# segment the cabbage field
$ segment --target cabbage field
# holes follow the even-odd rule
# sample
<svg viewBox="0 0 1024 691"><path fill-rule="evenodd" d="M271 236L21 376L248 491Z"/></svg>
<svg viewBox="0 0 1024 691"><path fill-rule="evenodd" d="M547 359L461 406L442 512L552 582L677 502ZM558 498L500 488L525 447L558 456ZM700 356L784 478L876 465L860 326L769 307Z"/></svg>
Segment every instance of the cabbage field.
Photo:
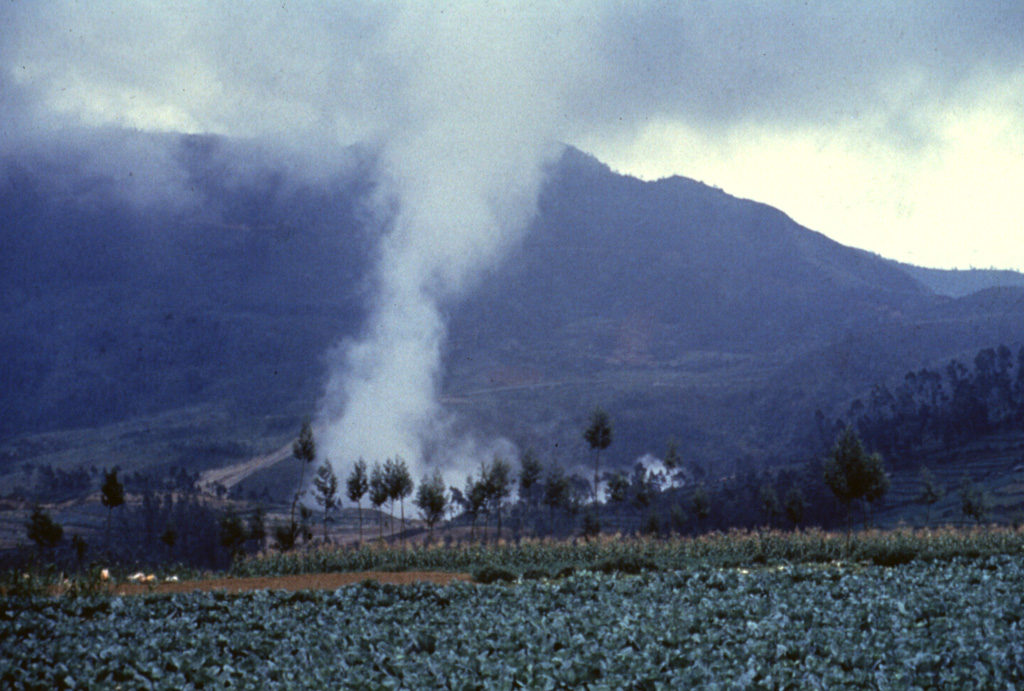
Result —
<svg viewBox="0 0 1024 691"><path fill-rule="evenodd" d="M0 688L209 689L213 688L410 689L1004 689L1024 687L1024 558L1005 555L909 563L894 567L848 563L773 565L747 568L705 566L629 575L579 571L563 579L522 580L516 583L394 586L365 583L332 591L263 591L240 595L217 593L157 596L8 597L0 600Z"/></svg>

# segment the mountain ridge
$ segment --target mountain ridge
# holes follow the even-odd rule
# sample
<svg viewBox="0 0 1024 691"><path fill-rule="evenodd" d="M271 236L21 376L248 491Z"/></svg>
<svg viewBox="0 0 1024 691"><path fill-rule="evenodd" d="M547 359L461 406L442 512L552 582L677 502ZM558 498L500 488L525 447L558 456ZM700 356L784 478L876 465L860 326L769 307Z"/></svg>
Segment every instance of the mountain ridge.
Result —
<svg viewBox="0 0 1024 691"><path fill-rule="evenodd" d="M448 305L449 337L441 394L464 428L504 437L569 466L587 457L580 432L589 408L603 404L616 420L618 433L608 463L627 466L644 453L660 453L668 436L678 437L693 463L722 469L742 458L763 465L819 452L811 439L816 408L834 413L875 382L985 346L1024 343L1024 305L1012 290L953 298L941 295L905 268L800 226L782 212L683 177L647 182L615 174L597 159L570 148L554 163L538 202L538 214L522 239L461 303ZM2 298L8 320L0 340L6 358L0 366L0 475L45 458L68 463L107 463L98 445L75 448L68 432L59 455L23 451L31 435L115 426L129 420L163 420L171 410L214 410L169 422L154 422L151 448L134 436L139 462L202 469L231 460L229 441L256 455L282 447L320 396L331 348L359 332L366 317L367 278L382 223L367 210L376 183L369 154L337 176L311 183L236 143L211 136L160 139L194 196L185 202L131 206L115 180L73 157L64 163L4 157L0 188Z"/></svg>

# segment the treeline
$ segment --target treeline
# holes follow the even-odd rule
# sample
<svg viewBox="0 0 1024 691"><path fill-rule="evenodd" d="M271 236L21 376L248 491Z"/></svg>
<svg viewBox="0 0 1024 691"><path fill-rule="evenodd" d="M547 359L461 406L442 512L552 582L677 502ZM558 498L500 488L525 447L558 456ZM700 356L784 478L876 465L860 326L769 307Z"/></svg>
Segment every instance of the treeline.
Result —
<svg viewBox="0 0 1024 691"><path fill-rule="evenodd" d="M37 503L57 503L86 497L101 488L105 472L95 465L79 467L67 470L43 463L38 465L24 465L23 471L29 483L13 488L9 495L24 498ZM135 472L125 474L122 479L136 491L177 492L194 492L200 476L198 472L189 472L185 467L173 466L164 476L149 472ZM226 494L226 490L221 490L219 494Z"/></svg>
<svg viewBox="0 0 1024 691"><path fill-rule="evenodd" d="M882 503L890 485L885 460L851 425L839 431L827 453L807 463L774 470L751 470L713 479L680 453L679 445L671 439L657 464L636 463L629 471L601 469L601 457L615 439L610 416L598 408L583 435L593 454L593 479L545 460L529 449L515 460L497 454L466 475L462 484L448 486L438 470L415 482L405 461L398 456L370 463L360 458L339 475L330 459L319 458L309 421L304 423L292 452L298 465L298 486L284 515L271 522L260 505L226 499L224 487L199 490L194 477L179 468L158 482L147 476L132 476L133 501L129 502L117 469L101 472L100 500L106 510L105 529L88 543L81 533L64 540L63 527L37 505L25 527L35 546L21 551L19 559L49 561L72 569L101 561L107 564L180 564L199 569L222 569L241 556L270 548L283 552L330 541L329 521L345 502L358 510L358 540L353 531L345 536L360 544L366 539L487 542L498 539L593 537L601 533L669 537L739 529L851 528L855 512L869 525L872 510ZM980 522L985 514L985 498L966 476L961 487L964 515ZM928 510L946 491L926 472L918 501ZM982 388L978 381L999 368L985 368L985 350L972 377L951 366L960 384ZM425 526L406 531L406 506ZM44 466L38 472L41 481L61 476ZM363 507L373 508L373 524L364 526ZM305 482L308 467L315 467L309 488ZM94 471L88 469L82 479L95 483Z"/></svg>
<svg viewBox="0 0 1024 691"><path fill-rule="evenodd" d="M829 424L820 410L817 414L818 431L824 449L835 438L839 429L852 424L867 447L890 459L894 468L913 467L915 455L930 448L953 446L973 441L991 433L1024 428L1024 346L1015 354L1005 344L994 348L981 349L975 356L972 367L953 359L941 371L924 368L906 373L902 382L893 389L884 384L875 385L867 401L856 399L842 419Z"/></svg>
<svg viewBox="0 0 1024 691"><path fill-rule="evenodd" d="M191 570L224 569L241 553L258 551L265 546L266 538L262 507L247 511L247 520L243 520L234 510L213 505L208 494L200 491L193 476L178 468L157 483L150 475L128 474L123 483L116 469L101 471L100 502L105 511L101 526L77 527L73 533L38 503L34 505L25 526L26 535L33 544L0 554L0 567L8 569L32 566L46 566L66 571L83 571L96 564L137 569L173 566ZM86 473L93 483L92 471Z"/></svg>

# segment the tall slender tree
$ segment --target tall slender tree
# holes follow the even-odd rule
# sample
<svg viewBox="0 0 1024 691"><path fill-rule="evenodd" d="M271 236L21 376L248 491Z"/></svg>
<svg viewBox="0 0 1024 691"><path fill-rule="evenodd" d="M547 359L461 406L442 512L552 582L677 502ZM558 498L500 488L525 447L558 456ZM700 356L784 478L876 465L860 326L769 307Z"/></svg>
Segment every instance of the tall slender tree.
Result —
<svg viewBox="0 0 1024 691"><path fill-rule="evenodd" d="M594 466L593 499L595 511L598 505L598 495L600 475L600 452L612 444L613 436L613 428L611 419L607 412L599 406L592 411L589 424L583 435L590 447L594 452Z"/></svg>
<svg viewBox="0 0 1024 691"><path fill-rule="evenodd" d="M314 499L321 508L323 513L323 541L327 543L327 522L329 513L340 506L339 487L339 481L329 460L325 460L319 467L314 477Z"/></svg>
<svg viewBox="0 0 1024 691"><path fill-rule="evenodd" d="M360 458L355 464L352 472L347 479L347 495L350 500L356 502L358 509L359 531L359 539L361 543L363 539L361 505L361 499L369 490L369 479L367 473L367 465L364 459Z"/></svg>
<svg viewBox="0 0 1024 691"><path fill-rule="evenodd" d="M104 471L104 482L101 488L101 504L108 509L108 515L106 529L106 539L109 545L110 535L110 528L112 513L113 509L123 505L125 501L124 485L118 479L118 469L116 468L110 471Z"/></svg>
<svg viewBox="0 0 1024 691"><path fill-rule="evenodd" d="M945 496L945 490L943 486L937 483L933 474L928 467L922 466L920 472L921 490L915 498L916 503L923 504L926 508L926 527L930 527L930 515L931 507Z"/></svg>
<svg viewBox="0 0 1024 691"><path fill-rule="evenodd" d="M406 463L400 456L396 456L394 460L387 458L384 468L384 479L391 508L392 517L391 522L393 535L394 529L393 523L394 513L393 509L395 501L399 502L401 515L400 522L401 533L404 535L405 526L404 521L404 499L410 495L415 487Z"/></svg>
<svg viewBox="0 0 1024 691"><path fill-rule="evenodd" d="M377 511L379 534L379 539L383 539L383 516L381 509L384 503L388 501L389 497L388 486L385 477L384 471L379 462L375 462L371 472L369 483L369 495L371 503Z"/></svg>
<svg viewBox="0 0 1024 691"><path fill-rule="evenodd" d="M537 498L538 488L543 470L541 462L532 449L528 449L520 459L519 486L519 498L521 505L520 509L525 508L525 512L521 510L519 514L521 517L524 513L533 520L528 520L534 533L536 535L536 518L535 514L538 502Z"/></svg>
<svg viewBox="0 0 1024 691"><path fill-rule="evenodd" d="M499 455L495 455L492 462L483 466L481 472L481 479L484 485L484 490L486 498L487 514L495 513L497 522L497 537L501 540L502 512L504 501L511 494L513 481L512 476L512 467L508 460Z"/></svg>
<svg viewBox="0 0 1024 691"><path fill-rule="evenodd" d="M414 503L420 510L421 514L428 525L428 536L432 539L434 526L444 515L448 502L443 478L439 470L435 470L432 476L423 478L417 489Z"/></svg>
<svg viewBox="0 0 1024 691"><path fill-rule="evenodd" d="M304 475L306 467L316 458L316 445L308 416L302 423L298 439L292 444L293 457L299 461L301 469L299 486L292 503L291 520L295 524L295 509L301 495L304 491Z"/></svg>

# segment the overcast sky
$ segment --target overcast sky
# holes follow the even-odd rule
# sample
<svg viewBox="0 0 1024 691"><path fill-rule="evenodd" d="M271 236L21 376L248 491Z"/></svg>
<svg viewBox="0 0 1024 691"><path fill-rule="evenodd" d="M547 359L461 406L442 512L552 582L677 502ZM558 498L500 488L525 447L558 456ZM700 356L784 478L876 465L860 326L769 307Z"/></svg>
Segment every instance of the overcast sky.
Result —
<svg viewBox="0 0 1024 691"><path fill-rule="evenodd" d="M552 3L190 2L62 2L6 0L0 9L0 144L11 152L28 142L57 142L110 123L148 130L224 133L262 139L293 152L312 172L329 165L331 153L349 142L400 139L449 118L466 137L445 158L470 163L478 148L499 138L505 147L488 155L536 156L536 140L548 138L580 146L623 173L649 179L682 174L783 209L798 221L841 242L925 266L1024 268L1024 2L608 2ZM430 170L438 150L426 149L419 171ZM410 161L408 147L396 162Z"/></svg>

